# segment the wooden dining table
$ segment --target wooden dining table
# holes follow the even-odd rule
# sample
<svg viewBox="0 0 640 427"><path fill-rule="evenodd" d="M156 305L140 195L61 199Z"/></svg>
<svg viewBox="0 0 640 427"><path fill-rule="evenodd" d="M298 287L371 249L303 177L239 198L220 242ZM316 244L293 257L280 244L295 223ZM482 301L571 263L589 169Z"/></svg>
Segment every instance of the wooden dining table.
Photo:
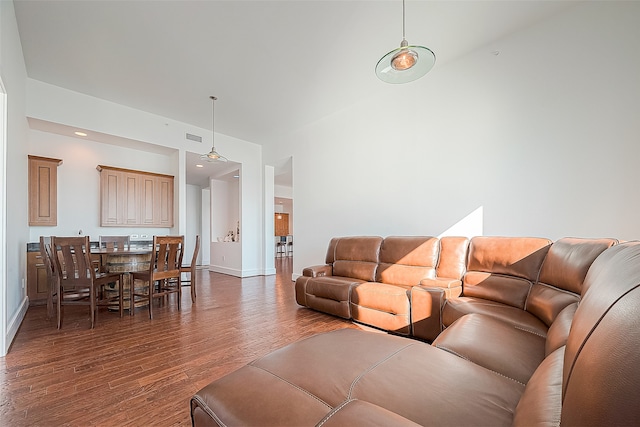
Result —
<svg viewBox="0 0 640 427"><path fill-rule="evenodd" d="M115 248L111 249L94 247L91 248L91 254L99 255L101 268L106 272L111 273L122 273L124 298L124 309L130 309L129 291L132 284L130 272L144 271L149 269L152 252L152 247L148 245L142 246L132 246L121 249ZM136 293L143 293L148 292L148 284L136 288ZM146 305L147 300L134 303L134 308ZM108 288L106 292L113 292L117 296L117 290Z"/></svg>

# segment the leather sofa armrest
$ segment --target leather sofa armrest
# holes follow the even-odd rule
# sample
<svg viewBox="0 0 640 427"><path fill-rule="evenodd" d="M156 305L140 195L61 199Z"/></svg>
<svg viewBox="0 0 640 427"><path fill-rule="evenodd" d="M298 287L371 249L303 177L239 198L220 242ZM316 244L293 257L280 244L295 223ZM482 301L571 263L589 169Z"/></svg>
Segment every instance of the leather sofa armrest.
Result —
<svg viewBox="0 0 640 427"><path fill-rule="evenodd" d="M315 266L311 266L303 269L302 274L304 276L310 277L314 277L331 276L332 274L332 265L317 265Z"/></svg>
<svg viewBox="0 0 640 427"><path fill-rule="evenodd" d="M412 330L414 337L431 342L443 331L442 315L442 310L447 299L455 298L461 295L462 291L462 284L460 280L444 278L435 278L431 279L422 279L419 286L414 286L411 290L411 308Z"/></svg>
<svg viewBox="0 0 640 427"><path fill-rule="evenodd" d="M438 277L440 278L434 278L422 279L420 283L421 287L441 289L444 291L446 300L447 299L459 297L462 293L462 281L456 279L444 278Z"/></svg>
<svg viewBox="0 0 640 427"><path fill-rule="evenodd" d="M414 337L431 342L438 336L443 329L442 320L442 309L446 299L444 289L432 287L414 286L411 290L411 313L412 333Z"/></svg>

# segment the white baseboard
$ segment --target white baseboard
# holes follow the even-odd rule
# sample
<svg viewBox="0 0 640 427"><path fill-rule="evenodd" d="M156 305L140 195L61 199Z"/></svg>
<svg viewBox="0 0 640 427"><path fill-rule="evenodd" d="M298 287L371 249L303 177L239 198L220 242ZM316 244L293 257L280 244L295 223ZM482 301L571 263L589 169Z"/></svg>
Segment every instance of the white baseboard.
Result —
<svg viewBox="0 0 640 427"><path fill-rule="evenodd" d="M22 322L26 314L27 310L29 306L29 301L27 296L25 296L19 308L15 314L11 319L7 325L7 330L5 338L6 350L8 350L12 342L15 337Z"/></svg>

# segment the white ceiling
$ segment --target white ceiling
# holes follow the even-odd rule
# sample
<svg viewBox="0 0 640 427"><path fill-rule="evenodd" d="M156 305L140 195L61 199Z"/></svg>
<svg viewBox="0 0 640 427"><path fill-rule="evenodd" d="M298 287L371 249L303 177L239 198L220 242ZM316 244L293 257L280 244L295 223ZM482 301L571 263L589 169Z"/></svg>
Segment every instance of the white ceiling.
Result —
<svg viewBox="0 0 640 427"><path fill-rule="evenodd" d="M374 67L380 57L398 46L402 38L402 1L237 1L59 1L14 0L16 15L28 74L31 78L207 129L211 128L211 95L216 95L216 132L264 145L277 142L280 135L304 126L356 102L392 88L375 77ZM437 67L576 4L571 1L406 1L406 33L409 43L425 45L437 54Z"/></svg>

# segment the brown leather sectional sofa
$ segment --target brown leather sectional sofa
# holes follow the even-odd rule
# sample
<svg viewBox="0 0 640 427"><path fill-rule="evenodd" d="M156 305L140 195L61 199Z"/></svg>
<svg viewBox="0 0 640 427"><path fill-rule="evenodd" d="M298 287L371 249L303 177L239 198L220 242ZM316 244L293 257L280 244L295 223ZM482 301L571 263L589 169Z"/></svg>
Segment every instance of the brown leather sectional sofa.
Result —
<svg viewBox="0 0 640 427"><path fill-rule="evenodd" d="M619 243L613 239L561 239L555 242L534 238L478 237L471 239L412 237L350 237L331 240L326 265L310 268L296 281L296 298L300 304L395 332L388 334L347 329L319 335L286 346L208 385L191 399L193 425L515 425L562 425L573 426L637 424L640 419L640 357L637 350L640 342L640 242ZM434 341L430 344L397 334Z"/></svg>
<svg viewBox="0 0 640 427"><path fill-rule="evenodd" d="M469 239L458 237L347 237L331 239L326 257L326 264L306 268L296 282L296 301L301 305L388 331L430 341L457 319L468 313L480 313L493 316L543 335L561 310L579 299L582 282L591 263L604 250L618 242L614 239L592 239L564 238L554 242L546 238L518 237L480 237Z"/></svg>

